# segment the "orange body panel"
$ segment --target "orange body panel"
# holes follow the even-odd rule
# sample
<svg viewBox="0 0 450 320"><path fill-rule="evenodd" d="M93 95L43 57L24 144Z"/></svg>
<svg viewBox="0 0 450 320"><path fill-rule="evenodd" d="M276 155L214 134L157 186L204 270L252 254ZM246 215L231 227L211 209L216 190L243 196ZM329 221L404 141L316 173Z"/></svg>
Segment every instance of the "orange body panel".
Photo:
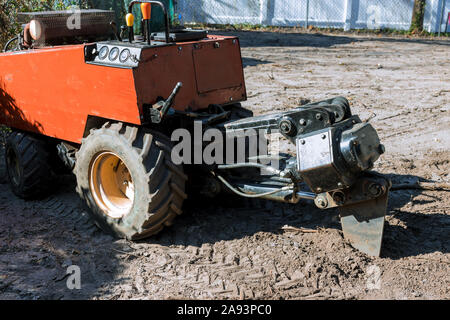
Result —
<svg viewBox="0 0 450 320"><path fill-rule="evenodd" d="M136 105L136 94L131 70L89 65L84 62L84 46L80 45L2 54L0 58L0 101L2 108L0 116L1 122L9 126L46 135L71 142L80 142L83 136L88 114L132 123L140 125L140 115Z"/></svg>
<svg viewBox="0 0 450 320"><path fill-rule="evenodd" d="M144 106L152 105L160 98L167 98L177 82L183 82L183 87L175 100L174 108L178 110L196 110L204 108L211 104L224 104L245 100L246 95L239 44L237 38L209 36L209 39L196 42L187 42L143 49L138 68L121 68L86 64L84 55L85 45L73 45L0 54L0 122L14 128L35 132L66 141L81 143L89 115L138 125L142 124Z"/></svg>

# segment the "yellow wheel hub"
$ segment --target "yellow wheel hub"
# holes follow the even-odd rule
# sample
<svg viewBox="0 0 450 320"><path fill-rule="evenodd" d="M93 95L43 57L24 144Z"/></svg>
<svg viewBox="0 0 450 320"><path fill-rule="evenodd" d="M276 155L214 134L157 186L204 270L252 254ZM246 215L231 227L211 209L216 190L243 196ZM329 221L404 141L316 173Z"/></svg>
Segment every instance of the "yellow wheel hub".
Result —
<svg viewBox="0 0 450 320"><path fill-rule="evenodd" d="M134 187L131 175L126 165L118 156L111 152L102 152L96 156L91 163L89 176L91 192L96 203L109 217L117 219L122 218L128 214L131 210L134 202Z"/></svg>

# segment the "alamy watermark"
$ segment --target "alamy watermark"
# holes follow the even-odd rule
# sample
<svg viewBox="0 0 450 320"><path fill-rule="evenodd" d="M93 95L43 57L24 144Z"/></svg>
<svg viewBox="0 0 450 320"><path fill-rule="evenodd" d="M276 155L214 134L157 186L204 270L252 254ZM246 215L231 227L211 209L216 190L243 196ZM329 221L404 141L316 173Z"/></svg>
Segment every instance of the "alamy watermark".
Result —
<svg viewBox="0 0 450 320"><path fill-rule="evenodd" d="M370 29L379 29L381 25L381 21L382 11L381 13L382 8L380 6L376 5L369 5L366 12L368 17L367 20L367 27Z"/></svg>
<svg viewBox="0 0 450 320"><path fill-rule="evenodd" d="M225 133L219 129L211 128L204 130L201 120L194 122L193 132L186 129L177 129L172 134L171 139L175 144L172 150L171 158L174 163L178 165L183 164L198 164L215 165L228 164L259 163L279 170L280 135L276 131L272 131L269 136L265 129L256 130L254 129L246 129L230 131Z"/></svg>
<svg viewBox="0 0 450 320"><path fill-rule="evenodd" d="M81 9L77 6L72 6L69 10L69 11L71 14L69 18L67 20L66 25L69 30L80 30L81 28Z"/></svg>
<svg viewBox="0 0 450 320"><path fill-rule="evenodd" d="M377 290L381 289L381 270L378 266L374 265L370 265L366 270L367 277L366 284L366 288L369 290Z"/></svg>
<svg viewBox="0 0 450 320"><path fill-rule="evenodd" d="M75 265L72 265L67 268L66 274L68 274L69 275L66 282L66 285L69 290L73 290L75 289L80 290L81 288L81 270L79 266Z"/></svg>

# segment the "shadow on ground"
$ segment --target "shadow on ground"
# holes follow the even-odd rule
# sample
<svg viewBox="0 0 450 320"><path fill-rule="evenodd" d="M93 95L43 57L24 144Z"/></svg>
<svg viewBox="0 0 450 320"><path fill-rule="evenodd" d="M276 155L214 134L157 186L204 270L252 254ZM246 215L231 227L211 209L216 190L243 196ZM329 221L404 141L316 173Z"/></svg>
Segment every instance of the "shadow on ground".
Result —
<svg viewBox="0 0 450 320"><path fill-rule="evenodd" d="M81 299L120 296L131 290L123 285L131 280L124 277L122 272L133 259L139 259L134 252L133 244L123 240L116 240L100 231L88 218L74 191L75 181L72 176L60 177L55 187L55 193L45 200L26 202L15 198L5 184L0 184L0 210L1 214L0 237L0 299ZM185 205L185 213L177 219L175 225L156 236L134 245L144 246L158 244L168 249L178 245L200 247L204 244L212 244L222 241L232 241L254 236L259 233L280 234L283 226L311 229L323 228L341 230L337 210L321 211L308 201L293 205L260 200L249 200L229 195L207 201L203 198L191 198ZM401 190L391 192L382 251L382 257L396 259L435 252L449 253L450 249L448 234L450 226L450 216L431 211L423 212L406 209L408 203L436 202L441 195L435 192L426 195L430 200L414 200L423 193L419 190ZM82 271L82 290L68 290L67 285L67 268L71 265L78 265ZM420 177L408 175L388 175L396 183L426 181ZM119 291L109 292L116 287L121 287Z"/></svg>
<svg viewBox="0 0 450 320"><path fill-rule="evenodd" d="M347 36L341 34L337 35L316 33L284 33L280 36L281 32L258 31L227 31L213 30L209 33L214 34L232 36L239 36L241 47L309 47L326 48L358 42L371 41L376 41L392 43L396 42L417 44L450 46L450 40L442 39L406 38L408 37L392 37L386 36L378 37L374 35L351 35Z"/></svg>
<svg viewBox="0 0 450 320"><path fill-rule="evenodd" d="M241 47L304 47L314 47L325 48L357 42L359 40L355 37L339 36L332 36L319 34L297 33L283 33L283 37L280 37L280 33L276 32L258 31L218 31L214 30L209 33L218 35L237 36L240 38L240 43Z"/></svg>
<svg viewBox="0 0 450 320"><path fill-rule="evenodd" d="M306 228L311 229L324 228L341 229L338 213L336 209L324 211L317 208L310 202L302 202L296 205L277 203L264 200L252 200L244 199L230 195L224 195L216 199L209 201L203 198L191 199L186 203L184 215L178 218L174 227L165 231L160 235L148 241L168 246L173 244L188 246L200 246L205 243L213 243L249 237L259 232L280 233L283 226L287 225L298 228ZM448 236L450 225L450 216L431 211L423 212L412 212L402 208L423 193L421 190L400 190L391 192L387 211L388 215L385 225L385 231L382 250L382 257L396 259L430 253L438 251L444 253L450 252L450 240ZM420 177L409 175L387 175L395 183L417 181L428 182ZM436 196L428 195L430 202L436 202ZM421 200L414 203L419 204Z"/></svg>
<svg viewBox="0 0 450 320"><path fill-rule="evenodd" d="M80 203L74 190L75 182L71 175L57 178L52 195L44 199L32 201L24 201L15 197L8 184L0 184L0 299L4 300L69 299L85 299L101 296L102 286L109 285L122 280L116 277L125 260L122 253L130 249L125 242L116 241L98 229L90 220ZM70 276L67 268L72 265L80 266L82 290L70 290L67 285ZM5 172L0 164L0 174Z"/></svg>

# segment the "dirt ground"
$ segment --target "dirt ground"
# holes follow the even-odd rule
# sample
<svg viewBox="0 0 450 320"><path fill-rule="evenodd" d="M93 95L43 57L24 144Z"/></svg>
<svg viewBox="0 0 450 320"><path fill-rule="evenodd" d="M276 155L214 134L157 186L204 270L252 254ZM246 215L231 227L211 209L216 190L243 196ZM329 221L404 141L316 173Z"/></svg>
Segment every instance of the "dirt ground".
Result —
<svg viewBox="0 0 450 320"><path fill-rule="evenodd" d="M58 177L53 195L42 201L25 202L14 197L7 184L0 184L0 299L256 299L450 299L450 193L446 191L408 190L393 191L390 196L381 258L371 258L352 248L343 238L336 210L322 211L307 202L295 206L258 200L224 199L214 202L186 202L185 214L178 218L175 225L154 238L141 242L116 240L98 230L89 220L74 191L75 185L73 177ZM422 182L450 184L450 41L400 38L260 32L233 32L240 36L249 98L243 105L259 114L289 109L307 101L342 95L351 99L354 113L372 121L388 151L376 164L376 170L390 176L395 184ZM81 290L69 290L66 286L66 268L74 264L81 268ZM285 227L303 228L310 232L300 232Z"/></svg>

